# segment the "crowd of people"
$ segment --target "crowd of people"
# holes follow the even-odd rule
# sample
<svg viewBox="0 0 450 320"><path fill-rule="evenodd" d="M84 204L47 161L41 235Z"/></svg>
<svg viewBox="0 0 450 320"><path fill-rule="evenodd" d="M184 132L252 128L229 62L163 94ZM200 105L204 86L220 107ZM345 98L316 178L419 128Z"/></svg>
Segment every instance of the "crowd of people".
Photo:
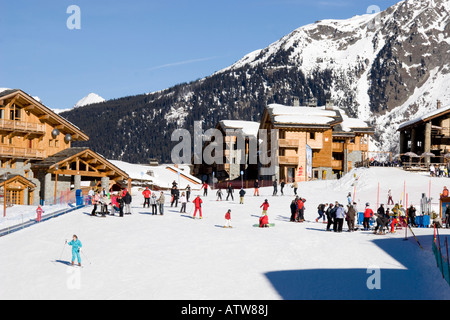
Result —
<svg viewBox="0 0 450 320"><path fill-rule="evenodd" d="M412 204L408 209L408 215L400 204L395 204L392 198L391 189L387 195L387 208L382 203L375 212L371 209L370 204L366 203L364 209L359 212L349 192L347 196L347 203L343 204L338 201L318 204L316 222L326 223L326 231L342 232L345 221L347 226L347 231L352 232L358 229L357 224L362 222L362 230L372 230L379 235L388 232L395 232L398 225L416 227L416 209ZM93 207L91 215L99 214L102 216L119 214L120 218L131 213L131 206L132 198L130 192L126 189L119 192L108 192L104 189L96 193L92 188L89 192L89 198ZM163 191L155 192L146 187L142 192L144 199L143 208L151 208L151 215L163 215L166 199ZM297 183L292 183L294 198L290 204L290 222L305 222L305 207L306 199L297 195L298 187ZM190 202L191 188L189 184L181 193L175 180L170 191L170 206L176 208L181 203L180 213L186 213L186 205ZM266 198L261 205L262 211L259 221L259 227L269 227L268 214L269 202ZM197 195L193 201L194 207L193 218L195 219L198 213L201 220L203 217L201 196ZM226 190L227 194L226 200L234 201L234 187L229 183ZM231 208L225 214L225 227L231 227ZM259 197L259 184L257 179L254 184L253 197ZM239 203L244 204L245 191L242 187L239 192ZM216 201L223 201L223 191L219 188L216 192ZM272 196L278 196L278 183L276 179L273 183L273 191ZM203 196L207 198L209 186L205 183L200 187L203 191ZM280 187L281 195L284 195L286 183L281 180ZM450 193L445 186L441 196L448 197ZM450 218L450 208L448 204L444 216ZM445 219L443 223L446 227L450 227L450 219Z"/></svg>

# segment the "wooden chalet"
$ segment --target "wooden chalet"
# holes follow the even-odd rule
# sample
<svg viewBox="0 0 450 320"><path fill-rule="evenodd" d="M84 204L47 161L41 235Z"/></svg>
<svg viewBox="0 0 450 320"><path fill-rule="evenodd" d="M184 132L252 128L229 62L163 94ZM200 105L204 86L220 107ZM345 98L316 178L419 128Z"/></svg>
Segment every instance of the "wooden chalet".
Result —
<svg viewBox="0 0 450 320"><path fill-rule="evenodd" d="M450 151L450 106L442 107L440 101L437 102L437 108L415 119L402 123L397 130L400 134L400 155L404 159L403 163L411 163L416 166L416 161L428 166L432 163L445 163L445 157Z"/></svg>
<svg viewBox="0 0 450 320"><path fill-rule="evenodd" d="M332 105L330 100L325 107L310 106L287 106L276 104L272 104L266 107L262 117L260 129L267 129L269 137L272 130L277 129L278 133L277 139L278 149L274 156L276 157L277 168L275 168L275 178L286 182L305 181L316 179L333 179L347 173L355 164L367 158L369 135L373 134L374 130L361 120L349 118L342 110Z"/></svg>
<svg viewBox="0 0 450 320"><path fill-rule="evenodd" d="M7 190L12 189L11 176L17 180L13 183L23 183L23 188L27 187L28 195L11 196L5 200L18 204L37 204L42 200L51 203L61 191L79 188L81 179L99 179L105 187L109 187L109 181L128 179L127 174L123 172L101 156L86 148L72 148L71 144L75 141L88 141L89 137L76 126L57 114L37 100L20 89L9 89L0 92L0 177L5 181ZM22 179L28 180L28 184Z"/></svg>

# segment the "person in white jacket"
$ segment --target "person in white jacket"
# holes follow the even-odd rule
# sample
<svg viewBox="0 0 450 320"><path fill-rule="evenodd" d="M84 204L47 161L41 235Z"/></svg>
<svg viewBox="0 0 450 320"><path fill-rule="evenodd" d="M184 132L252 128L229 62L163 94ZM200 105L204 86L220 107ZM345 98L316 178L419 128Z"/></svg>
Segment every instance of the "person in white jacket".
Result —
<svg viewBox="0 0 450 320"><path fill-rule="evenodd" d="M181 204L180 214L181 213L186 213L186 208L187 198L184 192L183 191L180 198Z"/></svg>
<svg viewBox="0 0 450 320"><path fill-rule="evenodd" d="M335 213L336 217L335 219L336 221L334 225L334 232L342 232L343 223L345 216L345 210L343 205L339 203Z"/></svg>
<svg viewBox="0 0 450 320"><path fill-rule="evenodd" d="M157 215L157 198L155 193L153 192L151 196L150 197L149 202L152 208L152 215Z"/></svg>

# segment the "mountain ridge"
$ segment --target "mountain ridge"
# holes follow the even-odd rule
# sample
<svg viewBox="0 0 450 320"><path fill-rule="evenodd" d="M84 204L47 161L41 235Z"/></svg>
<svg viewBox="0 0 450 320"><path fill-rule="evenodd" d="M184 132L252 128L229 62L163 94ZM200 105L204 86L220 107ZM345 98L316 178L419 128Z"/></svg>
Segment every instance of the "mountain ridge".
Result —
<svg viewBox="0 0 450 320"><path fill-rule="evenodd" d="M450 2L441 0L404 0L380 13L363 15L341 20L323 20L298 28L265 48L253 51L229 66L202 79L177 85L157 92L112 100L102 103L100 108L95 104L62 113L71 121L83 128L91 137L90 146L96 146L102 154L110 158L133 162L146 162L148 158L157 158L162 162L170 162L170 133L177 128L192 129L193 121L202 120L204 130L214 127L217 122L224 119L258 121L266 105L270 103L291 104L294 96L300 97L301 104L314 96L322 106L329 97L350 115L370 122L376 129L377 149L396 152L398 145L398 138L395 131L399 124L420 113L425 113L434 108L438 99L444 104L450 104L450 68L444 63L450 59ZM115 127L117 134L113 144L103 143L106 139L98 131L99 127ZM98 121L84 121L86 110Z"/></svg>

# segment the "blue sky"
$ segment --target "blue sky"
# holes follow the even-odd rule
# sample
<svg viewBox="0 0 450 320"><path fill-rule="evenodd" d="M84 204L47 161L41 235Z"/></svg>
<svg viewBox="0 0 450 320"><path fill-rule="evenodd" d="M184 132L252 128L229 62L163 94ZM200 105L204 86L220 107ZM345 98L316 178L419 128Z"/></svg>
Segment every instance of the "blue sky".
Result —
<svg viewBox="0 0 450 320"><path fill-rule="evenodd" d="M111 99L160 90L182 82L187 82L201 78L230 65L248 53L267 46L299 27L323 19L343 19L366 13L369 6L375 5L383 10L399 1L395 0L329 0L325 1L301 0L168 0L164 1L140 0L119 1L115 0L0 0L0 87L20 88L34 96L39 96L49 108L69 108L90 92L94 92L107 99ZM81 30L69 30L65 22L72 15L67 13L69 5L77 5L80 9Z"/></svg>

